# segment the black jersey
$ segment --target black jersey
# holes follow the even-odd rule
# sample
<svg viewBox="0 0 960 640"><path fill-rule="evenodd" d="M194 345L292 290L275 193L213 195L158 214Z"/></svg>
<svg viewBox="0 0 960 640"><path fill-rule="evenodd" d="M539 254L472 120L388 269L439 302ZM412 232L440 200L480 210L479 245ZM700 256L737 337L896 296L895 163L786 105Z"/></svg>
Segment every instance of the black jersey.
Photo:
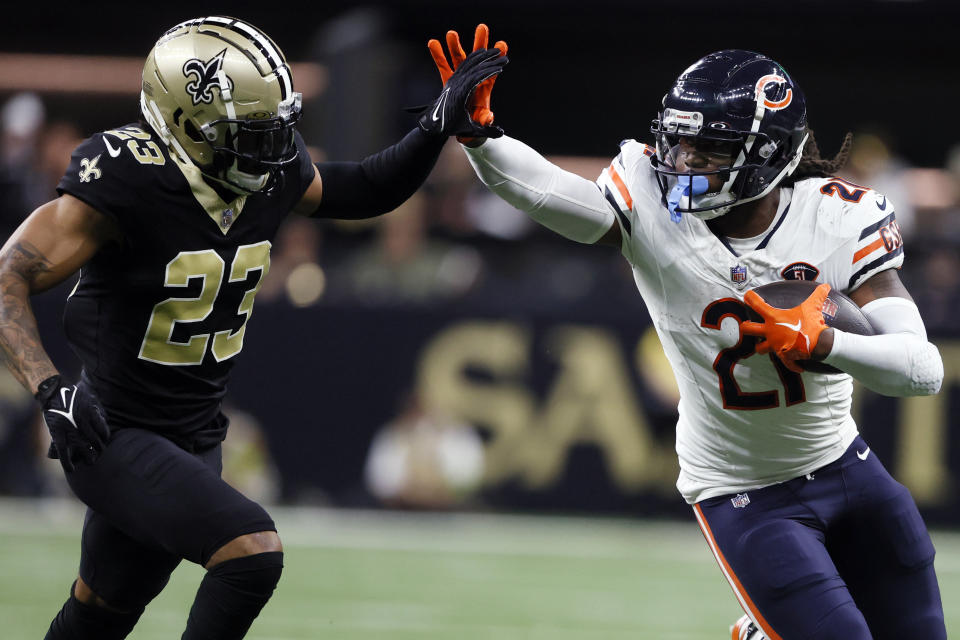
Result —
<svg viewBox="0 0 960 640"><path fill-rule="evenodd" d="M314 177L314 169L300 135L295 136L300 156L282 171L273 190L224 202L201 177L197 168L176 158L150 130L130 125L91 136L74 151L69 168L56 189L77 197L116 222L123 235L122 243L105 246L82 268L78 285L68 299L64 320L67 339L82 361L84 379L94 388L113 427L138 426L161 432L185 447L197 450L223 439L227 423L219 412L229 373L242 347L255 296L268 270L271 243L282 220L301 198Z"/></svg>

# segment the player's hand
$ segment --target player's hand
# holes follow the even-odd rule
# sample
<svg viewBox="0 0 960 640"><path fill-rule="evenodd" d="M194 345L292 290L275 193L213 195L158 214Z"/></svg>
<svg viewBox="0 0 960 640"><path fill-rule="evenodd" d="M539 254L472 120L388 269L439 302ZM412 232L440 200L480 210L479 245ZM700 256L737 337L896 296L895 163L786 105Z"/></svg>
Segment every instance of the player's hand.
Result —
<svg viewBox="0 0 960 640"><path fill-rule="evenodd" d="M452 63L452 69L443 51L441 43L435 39L431 39L428 43L428 48L445 85L455 70L466 57L457 32L450 29L445 36ZM491 93L497 76L493 76L479 84L468 100L468 109L471 117L474 121L486 126L492 125L494 118L490 105ZM489 40L489 28L482 23L475 28L473 50L487 49ZM508 49L507 44L503 41L497 41L493 47L500 51L502 56L506 56ZM476 137L457 136L458 141L464 144L469 144L477 141Z"/></svg>
<svg viewBox="0 0 960 640"><path fill-rule="evenodd" d="M823 283L801 304L790 309L778 309L771 306L752 290L747 292L743 301L763 318L763 322L759 323L749 321L741 323L742 334L757 336L761 339L756 348L757 353L765 353L773 351L789 369L799 373L803 370L796 364L797 360L810 358L821 334L827 327L823 317L822 308L830 290L829 283Z"/></svg>
<svg viewBox="0 0 960 640"><path fill-rule="evenodd" d="M42 415L53 441L49 455L54 458L59 458L66 471L74 471L78 463L93 464L108 441L110 433L103 410L95 396L77 385L64 382L58 374L42 382L36 396L42 407Z"/></svg>
<svg viewBox="0 0 960 640"><path fill-rule="evenodd" d="M423 115L419 122L423 130L449 135L456 135L460 141L483 137L501 137L504 130L492 124L494 115L490 109L490 95L496 78L508 61L506 56L507 46L505 42L497 42L494 48L487 48L489 29L481 23L476 30L473 50L468 56L463 49L456 31L448 31L446 38L452 64L448 62L439 41L433 39L428 42L428 48L441 76L444 88L440 96Z"/></svg>

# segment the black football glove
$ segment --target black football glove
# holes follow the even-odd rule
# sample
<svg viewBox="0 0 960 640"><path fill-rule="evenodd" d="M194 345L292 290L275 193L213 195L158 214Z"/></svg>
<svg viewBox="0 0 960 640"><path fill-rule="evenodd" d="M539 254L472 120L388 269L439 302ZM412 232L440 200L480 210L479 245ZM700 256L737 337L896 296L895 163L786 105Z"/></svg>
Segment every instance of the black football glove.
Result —
<svg viewBox="0 0 960 640"><path fill-rule="evenodd" d="M496 138L503 135L503 129L494 125L484 125L472 119L472 109L469 103L471 96L478 86L486 80L499 74L509 60L497 47L473 50L458 66L444 86L443 90L435 102L424 111L418 122L420 127L428 133L444 136L487 137Z"/></svg>
<svg viewBox="0 0 960 640"><path fill-rule="evenodd" d="M42 415L53 441L48 454L52 458L59 458L66 471L74 471L77 463L83 462L93 464L109 439L110 433L103 410L95 396L73 384L65 383L58 374L41 382L36 397L42 406Z"/></svg>

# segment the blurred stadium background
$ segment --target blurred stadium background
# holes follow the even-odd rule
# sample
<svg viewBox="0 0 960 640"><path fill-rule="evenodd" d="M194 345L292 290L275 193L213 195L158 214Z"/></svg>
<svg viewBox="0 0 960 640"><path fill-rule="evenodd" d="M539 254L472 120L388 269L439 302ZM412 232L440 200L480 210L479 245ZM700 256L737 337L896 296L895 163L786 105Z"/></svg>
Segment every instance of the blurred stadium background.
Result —
<svg viewBox="0 0 960 640"><path fill-rule="evenodd" d="M456 145L451 143L422 191L395 213L368 223L338 224L291 220L281 231L231 389L225 475L239 488L272 508L289 550L284 581L251 638L651 638L706 640L721 638L740 611L673 485L677 470L673 447L676 389L626 265L615 251L574 245L539 229L481 189ZM782 63L806 91L812 127L825 154L835 154L846 130L857 136L845 178L882 190L896 204L908 255L903 274L945 359L947 381L939 397L900 401L859 392L856 411L861 430L894 475L910 487L934 533L949 630L960 629L960 413L957 409L960 348L960 139L951 123L960 92L953 43L960 13L957 4L917 1L663 3L488 0L481 9L431 0L368 3L334 0L313 4L161 3L133 18L130 4L35 4L0 24L0 232L5 238L36 205L50 198L74 146L88 134L136 120L141 61L162 31L184 19L211 13L233 14L266 29L294 63L295 83L305 96L304 135L317 159L358 159L397 140L415 121L401 108L430 102L440 85L424 43L456 27L467 42L479 20L510 45L511 61L493 95L498 124L569 169L594 178L626 137L644 139L664 90L686 65L709 51L733 46L761 51ZM0 612L5 638L39 638L67 592L77 560L82 511L63 483L58 464L43 458L47 437L30 398L4 370L0 372L0 530ZM132 638L168 638L180 631L200 570L183 565ZM60 331L60 312L71 282L34 300L45 341L60 369L75 375L78 366Z"/></svg>

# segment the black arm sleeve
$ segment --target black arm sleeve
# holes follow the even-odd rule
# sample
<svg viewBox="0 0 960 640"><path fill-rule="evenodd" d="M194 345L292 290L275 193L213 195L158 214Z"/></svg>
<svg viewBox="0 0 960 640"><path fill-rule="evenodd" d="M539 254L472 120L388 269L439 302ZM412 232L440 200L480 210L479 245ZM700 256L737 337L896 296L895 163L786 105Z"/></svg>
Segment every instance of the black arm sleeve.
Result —
<svg viewBox="0 0 960 640"><path fill-rule="evenodd" d="M375 217L393 210L405 201L419 188L431 171L447 138L431 135L416 127L396 144L359 162L324 162L316 164L322 180L322 202L312 216L320 218L355 219Z"/></svg>

